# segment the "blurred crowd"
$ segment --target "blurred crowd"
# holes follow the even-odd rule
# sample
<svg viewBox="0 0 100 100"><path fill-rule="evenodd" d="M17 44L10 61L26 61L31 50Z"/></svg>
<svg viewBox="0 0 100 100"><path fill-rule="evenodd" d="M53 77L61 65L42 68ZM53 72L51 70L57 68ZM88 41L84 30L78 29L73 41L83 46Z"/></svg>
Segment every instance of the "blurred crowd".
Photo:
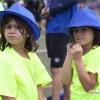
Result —
<svg viewBox="0 0 100 100"><path fill-rule="evenodd" d="M81 8L88 8L93 10L97 10L100 9L100 2L91 2L87 3L79 3L78 6L79 10Z"/></svg>

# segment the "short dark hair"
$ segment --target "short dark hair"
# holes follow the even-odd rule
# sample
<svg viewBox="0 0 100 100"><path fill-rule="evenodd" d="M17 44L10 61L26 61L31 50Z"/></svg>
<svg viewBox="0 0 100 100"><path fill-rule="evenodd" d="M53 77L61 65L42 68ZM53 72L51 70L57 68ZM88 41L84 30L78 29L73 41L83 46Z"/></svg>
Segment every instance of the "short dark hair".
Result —
<svg viewBox="0 0 100 100"><path fill-rule="evenodd" d="M7 42L4 36L4 32L6 24L8 24L13 18L15 20L17 24L21 27L22 31L20 29L21 34L25 33L24 32L24 28L25 29L27 33L28 33L30 37L27 38L25 44L25 46L24 47L27 52L33 51L34 52L38 49L39 45L35 42L33 36L34 38L34 33L33 33L31 28L30 27L24 20L17 16L12 14L9 14L5 15L2 19L0 24L1 24L0 30L1 32L0 47L2 51L8 46L11 47L11 44Z"/></svg>

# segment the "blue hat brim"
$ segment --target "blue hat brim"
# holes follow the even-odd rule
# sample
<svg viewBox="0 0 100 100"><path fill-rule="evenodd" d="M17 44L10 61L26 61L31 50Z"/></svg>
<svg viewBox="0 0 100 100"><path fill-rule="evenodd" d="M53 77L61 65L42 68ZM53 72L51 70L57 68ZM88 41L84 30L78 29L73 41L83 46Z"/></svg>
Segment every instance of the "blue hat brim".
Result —
<svg viewBox="0 0 100 100"><path fill-rule="evenodd" d="M28 18L18 13L11 11L0 11L0 20L4 15L11 14L12 14L17 16L21 18L29 25L32 30L34 35L34 39L35 41L38 40L39 36L40 38L40 31L36 24L34 23Z"/></svg>
<svg viewBox="0 0 100 100"><path fill-rule="evenodd" d="M63 32L67 35L71 36L70 31L69 32L70 28L77 27L86 26L93 27L99 30L100 30L100 27L96 26L83 25L75 25L77 26L66 27L68 26L64 27L61 28Z"/></svg>

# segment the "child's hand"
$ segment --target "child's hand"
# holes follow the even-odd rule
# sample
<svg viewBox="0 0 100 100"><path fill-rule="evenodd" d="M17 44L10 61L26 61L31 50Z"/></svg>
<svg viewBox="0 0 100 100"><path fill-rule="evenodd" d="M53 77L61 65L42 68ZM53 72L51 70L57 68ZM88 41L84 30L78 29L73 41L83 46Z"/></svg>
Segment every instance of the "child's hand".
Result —
<svg viewBox="0 0 100 100"><path fill-rule="evenodd" d="M71 49L71 53L73 57L74 61L76 60L80 61L78 60L82 60L83 50L80 44L77 43L73 45Z"/></svg>
<svg viewBox="0 0 100 100"><path fill-rule="evenodd" d="M73 45L74 45L73 41L72 43L68 43L67 46L67 54L71 54L71 50Z"/></svg>

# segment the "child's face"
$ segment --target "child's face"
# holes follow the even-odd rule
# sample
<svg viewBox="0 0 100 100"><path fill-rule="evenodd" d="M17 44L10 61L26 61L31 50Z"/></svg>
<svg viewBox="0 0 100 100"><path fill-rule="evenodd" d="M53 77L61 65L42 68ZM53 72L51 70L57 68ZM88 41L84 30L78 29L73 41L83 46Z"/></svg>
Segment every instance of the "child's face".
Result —
<svg viewBox="0 0 100 100"><path fill-rule="evenodd" d="M73 37L75 42L80 44L81 46L85 46L89 44L92 45L93 39L94 39L94 35L93 31L91 27L76 27L72 29Z"/></svg>
<svg viewBox="0 0 100 100"><path fill-rule="evenodd" d="M17 45L24 46L25 42L27 37L30 37L26 34L25 29L23 34L21 34L22 30L20 26L18 26L18 24L14 21L16 20L12 20L7 24L6 24L4 32L5 38L11 45Z"/></svg>

